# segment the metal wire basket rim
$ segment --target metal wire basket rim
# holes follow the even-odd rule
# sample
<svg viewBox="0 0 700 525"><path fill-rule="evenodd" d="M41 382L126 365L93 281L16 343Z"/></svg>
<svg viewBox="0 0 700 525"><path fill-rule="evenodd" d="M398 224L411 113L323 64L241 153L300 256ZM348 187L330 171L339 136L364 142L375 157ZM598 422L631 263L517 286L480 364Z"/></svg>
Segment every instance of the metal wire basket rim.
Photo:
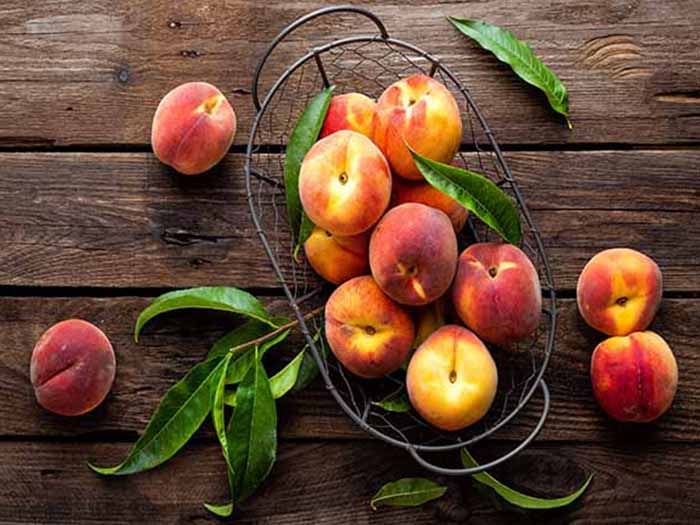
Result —
<svg viewBox="0 0 700 525"><path fill-rule="evenodd" d="M326 51L348 44L366 42L379 42L395 45L409 50L430 61L435 69L442 70L459 89L472 107L477 108L476 104L469 93L450 69L429 53L410 43L390 37L386 38L380 35L362 35L336 40L325 45L314 48L287 68L268 91L254 120L246 151L246 186L248 201L255 228L298 321L300 329L309 346L320 371L326 387L343 410L355 423L371 435L406 450L433 452L449 451L458 449L484 439L497 431L514 418L530 400L538 386L546 388L542 379L548 365L556 331L556 304L552 276L539 233L533 223L527 207L517 184L487 123L479 111L474 111L489 140L498 161L505 174L504 179L510 183L527 224L532 231L539 251L543 254L543 262L548 285L545 289L549 294L551 309L543 311L550 316L552 325L549 332L542 364L528 392L508 415L491 428L467 440L444 445L413 445L387 435L375 429L355 413L338 392L332 382L295 298L284 279L284 275L278 263L255 211L254 197L251 183L252 171L251 165L254 147L253 142L257 132L261 116L280 87L298 68ZM495 465L488 464L474 473ZM542 425L548 411L546 409L541 420ZM254 76L253 83L257 86L258 78ZM527 438L534 438L534 433Z"/></svg>

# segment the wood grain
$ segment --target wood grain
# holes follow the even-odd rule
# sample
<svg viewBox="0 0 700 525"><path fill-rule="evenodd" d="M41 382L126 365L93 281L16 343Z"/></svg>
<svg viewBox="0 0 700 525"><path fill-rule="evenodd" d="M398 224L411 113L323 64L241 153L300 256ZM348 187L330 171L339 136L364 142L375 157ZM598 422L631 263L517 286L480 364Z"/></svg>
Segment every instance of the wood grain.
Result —
<svg viewBox="0 0 700 525"><path fill-rule="evenodd" d="M563 445L554 450L549 447L534 446L497 473L503 479L535 495L562 495L576 488L590 472L596 476L580 502L569 509L546 513L524 514L498 509L489 497L477 492L467 480L441 479L449 488L444 498L416 509L383 509L372 513L367 502L384 483L406 476L427 475L404 452L376 442L314 443L282 442L272 476L254 496L240 506L234 518L236 523L334 524L339 523L444 523L467 522L480 524L521 523L644 523L653 516L654 523L697 523L700 513L695 487L700 471L700 457L696 446L685 444L658 444L639 437L627 443ZM216 522L202 507L202 501L224 501L227 496L223 462L216 444L192 444L166 465L146 473L126 478L100 479L85 466L85 460L116 461L126 453L126 444L84 443L25 443L1 442L0 457L11 459L0 466L0 522L9 524L32 523L72 524L77 523L193 523ZM477 458L487 458L500 448L492 446L475 451Z"/></svg>
<svg viewBox="0 0 700 525"><path fill-rule="evenodd" d="M277 287L277 283L249 217L245 193L242 155L231 155L212 174L198 178L177 177L148 153L1 153L0 202L4 227L0 229L0 285L94 287L179 287L224 284L252 287ZM700 245L700 180L694 174L700 162L700 152L687 150L651 151L545 152L514 152L507 155L543 237L558 289L573 289L582 266L594 254L603 248L627 246L645 251L661 265L667 291L690 291L700 289L696 246ZM265 227L273 230L274 214L266 212Z"/></svg>
<svg viewBox="0 0 700 525"><path fill-rule="evenodd" d="M503 144L685 143L698 141L700 49L695 44L695 31L700 19L700 4L691 0L659 3L653 0L562 2L521 1L515 10L508 1L472 2L467 6L449 2L392 1L364 3L383 19L392 35L422 46L448 64L469 87ZM150 122L158 101L171 88L185 81L204 80L217 84L236 105L240 125L236 143L245 144L254 112L248 92L254 66L271 39L290 21L326 3L309 0L285 3L226 0L174 3L162 0L96 0L86 4L63 0L48 2L5 1L0 9L0 53L4 57L0 69L0 147L39 147L101 145L146 145L149 141ZM568 132L562 120L548 109L544 96L515 77L509 68L456 32L444 18L449 15L482 19L508 28L530 43L537 54L558 73L569 89L574 130ZM311 47L345 35L376 32L370 24L351 14L322 20L295 35L275 53L264 74L263 85L269 87L282 70ZM353 88L374 92L375 84L357 81Z"/></svg>
<svg viewBox="0 0 700 525"><path fill-rule="evenodd" d="M164 392L205 354L210 343L224 331L239 322L236 318L219 313L185 312L156 319L147 326L138 345L132 341L132 326L139 312L148 302L148 298L5 298L0 301L0 381L3 393L0 397L0 437L65 436L103 438L119 436L132 441L142 431ZM579 317L573 300L561 300L556 348L545 376L552 394L552 406L549 418L537 441L618 441L634 433L661 441L694 441L700 439L700 422L693 416L700 400L700 386L695 379L700 373L700 360L696 350L700 332L696 319L700 316L700 299L666 299L653 328L667 339L677 358L680 371L678 393L671 411L654 425L627 427L609 421L596 406L590 387L589 373L590 353L603 337L586 327ZM78 418L61 418L42 410L35 401L28 375L32 347L43 331L56 321L73 317L84 318L97 324L108 334L117 352L118 373L112 392L105 403L91 414ZM367 435L349 420L319 381L304 392L286 397L280 404L281 434L286 438L367 439ZM524 412L497 434L498 439L519 440L532 429L540 413L541 403L537 393ZM274 352L289 356L302 345L297 336ZM203 429L202 436L212 437L208 423ZM283 305L276 300L271 307L276 310Z"/></svg>

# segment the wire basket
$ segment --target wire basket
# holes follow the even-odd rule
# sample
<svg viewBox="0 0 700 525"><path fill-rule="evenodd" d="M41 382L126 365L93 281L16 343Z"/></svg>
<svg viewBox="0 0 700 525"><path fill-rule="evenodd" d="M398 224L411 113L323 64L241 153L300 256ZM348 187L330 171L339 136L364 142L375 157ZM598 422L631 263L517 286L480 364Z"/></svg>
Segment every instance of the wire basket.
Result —
<svg viewBox="0 0 700 525"><path fill-rule="evenodd" d="M554 286L542 243L522 196L491 131L468 91L453 73L435 57L409 43L390 37L383 23L369 11L352 5L320 9L300 18L285 28L272 42L259 62L253 78L252 95L257 112L247 146L246 165L246 186L252 219L279 281L287 297L328 390L351 419L371 435L408 451L419 464L434 472L447 475L467 475L485 470L505 461L525 448L541 430L549 410L549 393L543 377L554 343L556 308ZM359 91L376 98L392 83L413 73L422 73L438 79L452 92L460 107L465 132L461 151L454 160L460 165L487 176L513 198L519 211L523 228L522 250L529 256L538 272L543 292L543 310L539 328L529 340L520 343L516 352L490 348L499 371L499 387L490 411L481 421L459 432L443 432L429 425L414 412L400 413L389 412L373 403L402 387L401 372L381 380L363 380L348 374L329 351L322 335L323 314L308 315L323 305L332 289L319 278L305 261L294 258L292 235L287 219L283 176L284 150L291 131L310 99L324 87L335 85L337 93ZM292 63L280 76L269 81L271 86L261 103L259 92L267 60L280 43L293 31L322 16L331 16L350 13L368 18L376 27L378 34L350 36L315 47ZM428 453L451 451L473 444L493 434L513 419L530 400L538 387L543 397L542 410L534 428L516 447L492 461L473 468L452 468L436 465L423 457ZM460 250L472 243L499 239L486 226L471 218L459 237Z"/></svg>

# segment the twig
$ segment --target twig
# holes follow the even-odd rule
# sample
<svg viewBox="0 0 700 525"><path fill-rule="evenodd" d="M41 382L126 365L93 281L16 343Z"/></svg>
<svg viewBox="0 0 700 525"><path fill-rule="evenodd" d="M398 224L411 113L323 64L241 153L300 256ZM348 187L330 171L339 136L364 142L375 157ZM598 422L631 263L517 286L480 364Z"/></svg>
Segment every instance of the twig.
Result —
<svg viewBox="0 0 700 525"><path fill-rule="evenodd" d="M233 347L228 351L235 355L252 346L255 346L270 339L283 332L299 324L298 319L287 323L264 335L241 344ZM312 317L323 311L324 307L323 306L313 309L302 317L305 320Z"/></svg>

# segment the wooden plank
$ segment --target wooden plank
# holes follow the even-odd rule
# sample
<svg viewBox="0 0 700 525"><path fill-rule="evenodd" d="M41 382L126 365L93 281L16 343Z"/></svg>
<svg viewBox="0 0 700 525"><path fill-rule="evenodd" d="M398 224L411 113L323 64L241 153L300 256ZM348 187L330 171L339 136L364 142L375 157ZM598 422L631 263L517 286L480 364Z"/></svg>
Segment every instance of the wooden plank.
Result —
<svg viewBox="0 0 700 525"><path fill-rule="evenodd" d="M224 501L227 496L223 462L215 444L190 445L167 465L146 473L126 478L100 479L84 465L87 458L116 462L127 451L125 444L1 442L0 456L9 459L0 466L0 522L9 524L32 523L72 524L77 523L166 523L217 522L202 508L202 501ZM447 522L502 523L522 522L524 516L498 509L489 498L476 491L466 479L440 479L450 488L443 498L419 508L370 510L369 499L384 483L406 476L431 476L415 465L406 453L379 443L283 443L270 478L254 496L239 507L234 518L237 523L333 524L338 523L443 523ZM642 523L653 517L654 523L698 523L700 508L697 498L697 480L700 475L700 454L693 444L658 444L636 439L626 443L563 445L553 449L534 446L499 471L499 476L534 494L557 495L573 490L591 471L596 477L582 500L570 509L530 517L538 522ZM489 457L496 447L480 450L478 457Z"/></svg>
<svg viewBox="0 0 700 525"><path fill-rule="evenodd" d="M637 0L625 3L594 0L585 3L553 5L525 0L514 10L507 0L473 3L468 9L458 3L426 2L392 0L369 7L385 21L392 35L423 47L448 64L469 87L502 142L519 144L614 143L662 144L699 141L700 120L697 91L700 51L695 44L695 31L700 19L700 4L691 0L668 2ZM0 77L0 146L50 147L71 145L148 144L151 118L160 98L171 88L184 81L203 80L217 84L236 104L240 125L236 143L245 144L255 110L248 95L253 68L271 39L288 23L322 4L309 0L278 4L239 0L210 2L205 5L193 2L95 0L88 5L62 0L48 3L8 0L0 9L1 54ZM556 71L569 88L574 131L568 131L538 91L525 85L504 65L456 32L444 18L448 15L481 19L507 27L530 43L539 56ZM312 27L296 34L276 52L264 76L264 85L269 87L282 70L311 47L347 35L376 32L370 23L349 15L320 20ZM350 78L354 90L377 91L376 83ZM381 73L369 60L362 65L362 75L373 78ZM344 68L356 66L360 58L349 53ZM287 126L286 112L276 125L277 132ZM332 75L337 84L350 77Z"/></svg>
<svg viewBox="0 0 700 525"><path fill-rule="evenodd" d="M51 436L120 435L131 441L142 431L164 392L204 355L210 343L227 328L235 327L236 319L220 313L189 312L157 319L148 325L139 344L133 344L131 330L138 313L148 302L147 298L92 299L88 298L5 298L0 301L0 381L4 393L0 398L0 437ZM573 300L561 300L557 341L546 377L552 396L552 406L549 418L538 441L586 440L615 441L630 433L665 441L692 441L700 439L700 422L694 415L700 400L700 386L695 379L700 373L700 360L696 351L700 328L695 321L700 315L700 299L665 299L653 328L666 338L677 357L680 373L678 393L672 410L654 425L627 427L609 421L597 407L592 395L588 373L591 351L604 338L587 327L579 317ZM29 380L29 363L32 347L43 331L56 321L71 317L84 318L100 325L112 340L117 354L118 372L113 390L106 402L93 413L79 418L63 418L49 414L36 404ZM324 387L319 382L302 393L290 396L280 402L281 435L291 438L334 438L367 439L367 435L352 423L336 404ZM519 440L532 429L540 412L541 402L537 393L524 412L497 434L498 439ZM289 356L302 345L297 336L274 353ZM207 422L202 435L213 436ZM277 301L272 307L276 309L282 306Z"/></svg>
<svg viewBox="0 0 700 525"><path fill-rule="evenodd" d="M0 284L17 286L182 287L203 284L235 284L253 287L276 287L277 282L251 222L246 198L242 155L231 155L211 175L199 178L179 178L158 163L152 155L143 153L108 154L104 153L0 153L0 224ZM515 152L507 154L545 243L558 288L573 289L582 266L595 252L608 247L627 246L643 250L657 260L663 271L667 291L691 291L700 289L696 248L700 243L700 181L696 175L700 152L685 150L656 151L544 152ZM273 230L275 213L268 206L264 227ZM277 170L279 157L266 157ZM284 221L284 209L277 215ZM282 261L289 268L292 259Z"/></svg>

